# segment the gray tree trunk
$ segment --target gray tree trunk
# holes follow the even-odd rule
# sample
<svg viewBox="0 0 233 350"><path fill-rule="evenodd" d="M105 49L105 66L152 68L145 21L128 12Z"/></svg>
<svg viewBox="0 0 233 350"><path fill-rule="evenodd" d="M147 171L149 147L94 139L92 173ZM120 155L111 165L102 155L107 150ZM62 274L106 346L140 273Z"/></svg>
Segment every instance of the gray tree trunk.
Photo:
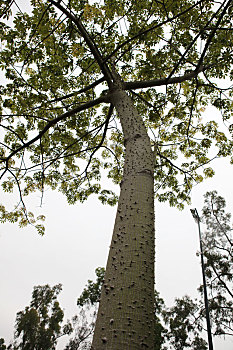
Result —
<svg viewBox="0 0 233 350"><path fill-rule="evenodd" d="M135 107L131 98L123 91L119 89L112 94L112 102L119 116L123 131L126 151L123 178L112 240L106 269L105 280L102 290L101 297L92 346L92 350L130 350L153 349L154 339L154 219L154 187L153 183L154 163L154 157L145 126Z"/></svg>

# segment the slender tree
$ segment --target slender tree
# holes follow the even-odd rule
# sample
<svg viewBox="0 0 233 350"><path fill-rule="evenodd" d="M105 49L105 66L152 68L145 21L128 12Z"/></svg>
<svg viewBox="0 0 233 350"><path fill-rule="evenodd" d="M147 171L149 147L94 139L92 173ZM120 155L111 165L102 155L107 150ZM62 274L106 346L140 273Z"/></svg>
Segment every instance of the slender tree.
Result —
<svg viewBox="0 0 233 350"><path fill-rule="evenodd" d="M232 103L230 97L232 91L229 81L232 76L232 1L194 0L158 1L149 0L137 1L124 0L82 1L31 0L31 7L25 12L26 1L16 9L11 2L0 1L2 18L0 34L1 45L0 66L5 74L6 82L1 88L1 121L2 135L0 152L2 189L11 193L16 185L19 193L19 204L13 211L1 205L1 221L19 221L21 226L28 223L35 224L39 232L43 235L43 226L37 222L32 213L27 211L25 197L33 191L40 190L43 196L45 187L57 188L66 195L69 203L83 201L92 193L98 194L101 201L116 204L117 197L106 188L101 187L101 169L105 169L111 179L121 187L115 224L92 346L92 350L153 349L154 342L154 194L161 201L168 200L170 204L182 208L184 201L189 201L189 193L193 185L214 173L208 165L211 159L230 155L232 147L230 118ZM221 110L227 129L226 136L218 127L216 120L202 120L202 112L210 104ZM13 10L14 22L6 22Z"/></svg>
<svg viewBox="0 0 233 350"><path fill-rule="evenodd" d="M209 303L212 322L213 333L220 336L233 335L233 320L232 318L233 310L233 243L231 218L231 214L225 212L226 200L215 191L205 193L205 205L202 211L202 221L207 226L203 236L203 240L207 286L209 293ZM199 291L203 292L203 286L201 286Z"/></svg>

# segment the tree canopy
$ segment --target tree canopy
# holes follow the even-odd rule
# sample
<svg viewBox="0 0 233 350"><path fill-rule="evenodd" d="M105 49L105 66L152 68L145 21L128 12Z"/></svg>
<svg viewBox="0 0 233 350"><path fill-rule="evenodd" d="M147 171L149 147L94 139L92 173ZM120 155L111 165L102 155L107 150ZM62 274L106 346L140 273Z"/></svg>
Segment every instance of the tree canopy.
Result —
<svg viewBox="0 0 233 350"><path fill-rule="evenodd" d="M232 2L228 0L217 2L212 0L158 1L144 0L139 2L130 0L78 1L33 0L29 3L0 2L1 20L0 38L1 42L0 67L5 75L5 83L1 85L1 138L0 153L2 190L12 192L14 188L18 188L20 204L15 208L8 209L1 204L1 221L20 222L21 227L28 222L35 223L36 218L27 210L24 199L29 193L40 190L43 198L44 189L48 186L65 194L69 203L85 200L90 194L96 193L103 203L116 204L117 196L101 183L102 168L115 183L121 182L124 157L123 136L121 126L109 99L115 74L119 74L123 87L131 96L145 124L155 151L155 191L159 201L166 201L181 208L184 201L189 201L192 186L213 175L215 171L208 165L211 159L231 155L232 145L231 133L232 99L232 88L230 82L232 78ZM226 128L224 132L221 120L203 117L204 110L211 105L220 111ZM37 224L38 231L43 234L43 226ZM38 220L45 219L41 215Z"/></svg>

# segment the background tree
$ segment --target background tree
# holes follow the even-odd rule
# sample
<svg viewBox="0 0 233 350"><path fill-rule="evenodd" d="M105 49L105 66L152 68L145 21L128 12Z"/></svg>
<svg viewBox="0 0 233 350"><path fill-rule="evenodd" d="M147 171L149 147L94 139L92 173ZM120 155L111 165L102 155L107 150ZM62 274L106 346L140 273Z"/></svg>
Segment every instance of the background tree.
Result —
<svg viewBox="0 0 233 350"><path fill-rule="evenodd" d="M5 342L3 338L0 338L0 349L2 350L6 350L6 347Z"/></svg>
<svg viewBox="0 0 233 350"><path fill-rule="evenodd" d="M202 221L206 226L206 230L204 233L203 238L205 262L205 269L206 273L209 303L213 332L216 335L233 335L233 280L233 244L232 231L231 214L225 212L226 202L224 198L218 195L216 191L207 192L205 196L205 205L202 211ZM203 292L203 287L201 286L199 291Z"/></svg>
<svg viewBox="0 0 233 350"><path fill-rule="evenodd" d="M96 316L96 312L94 307L94 311L90 310L89 306L85 306L84 308L79 308L79 310L78 314L74 316L69 324L71 325L73 330L72 331L70 335L69 340L67 344L64 349L65 350L89 350L91 347L91 343L94 331Z"/></svg>
<svg viewBox="0 0 233 350"><path fill-rule="evenodd" d="M57 297L63 287L59 284L52 287L48 285L42 286L36 286L33 291L30 306L27 306L24 311L18 312L16 317L14 341L8 348L9 349L36 350L42 350L55 349L58 338L65 334L69 334L72 330L68 324L63 327L62 330L61 324L63 320L64 314L58 302Z"/></svg>
<svg viewBox="0 0 233 350"><path fill-rule="evenodd" d="M233 336L233 326L232 322L233 308L232 280L233 272L232 247L233 242L232 237L232 233L231 214L225 212L226 202L224 198L218 195L216 191L205 193L205 204L202 210L202 216L201 220L204 225L200 229L205 230L202 234L203 253L205 258L204 263L206 277L208 297L212 332L214 336ZM168 309L164 309L163 314L165 322L170 327L168 335L169 342L176 348L185 348L185 346L200 349L206 349L206 342L202 339L202 335L206 327L205 312L203 300L203 284L198 289L201 297L197 300L192 300L188 297L179 298L175 300L175 305Z"/></svg>
<svg viewBox="0 0 233 350"><path fill-rule="evenodd" d="M186 349L199 350L207 350L208 346L207 342L203 338L203 326L202 324L204 315L200 321L200 312L199 305L196 300L193 301L189 296L185 296L181 298L176 298L173 306L168 308L164 307L162 311L162 319L166 326L167 330L164 338L165 346L160 349L167 349L182 350ZM201 303L201 313L203 308Z"/></svg>
<svg viewBox="0 0 233 350"><path fill-rule="evenodd" d="M90 304L93 305L99 302L100 298L102 285L103 285L105 270L103 267L100 267L95 270L96 276L97 277L95 282L91 281L93 280L88 280L87 286L84 289L77 301L77 305L82 307L85 303L86 305Z"/></svg>
<svg viewBox="0 0 233 350"><path fill-rule="evenodd" d="M45 187L57 188L66 195L69 203L85 200L91 193L96 193L102 202L116 203L116 196L100 185L101 169L107 170L108 176L121 186L116 222L102 292L93 345L94 350L107 348L116 349L128 347L133 350L152 348L154 341L154 206L154 191L161 202L166 200L182 209L184 200L189 201L189 193L193 185L212 175L213 171L207 164L214 158L231 155L232 143L229 135L232 131L230 122L232 102L230 98L231 87L226 86L226 81L232 77L232 1L180 0L166 2L146 0L141 2L116 0L112 1L47 1L31 0L32 13L25 13L20 9L14 17L14 23L9 25L5 22L10 13L10 6L2 0L0 8L5 19L1 24L0 39L2 43L0 66L5 74L6 84L1 87L2 110L1 127L3 131L0 152L2 189L7 192L12 192L15 185L19 193L19 205L13 210L0 206L1 221L19 221L21 227L29 222L36 225L39 232L43 234L43 227L37 223L32 213L27 211L25 197L33 191L40 190L43 196ZM215 120L201 121L201 113L209 103L220 110L227 125L227 135L222 132ZM222 88L220 79L225 80Z"/></svg>
<svg viewBox="0 0 233 350"><path fill-rule="evenodd" d="M79 308L79 313L72 318L72 327L73 329L72 336L64 350L74 350L79 349L81 350L90 349L95 325L96 318L96 314L98 306L100 300L101 290L104 280L105 269L100 267L95 270L96 276L96 281L88 280L87 284L80 296L77 300L77 304Z"/></svg>
<svg viewBox="0 0 233 350"><path fill-rule="evenodd" d="M60 306L59 302L57 298L62 289L61 284L51 287L48 285L34 287L32 298L30 305L26 307L24 311L18 312L16 316L14 339L7 347L3 338L0 338L0 350L41 350L56 349L58 341L61 337L68 336L68 341L65 350L81 350L90 349L92 336L93 336L96 315L95 306L94 310L90 310L88 303L97 304L97 298L95 302L92 296L87 298L83 304L85 308L79 308L77 315L73 316L71 320L63 323L64 313ZM99 285L99 279L104 269L100 267L97 271L97 283L90 281L93 289L89 289L93 295L95 285ZM85 293L85 289L80 297Z"/></svg>

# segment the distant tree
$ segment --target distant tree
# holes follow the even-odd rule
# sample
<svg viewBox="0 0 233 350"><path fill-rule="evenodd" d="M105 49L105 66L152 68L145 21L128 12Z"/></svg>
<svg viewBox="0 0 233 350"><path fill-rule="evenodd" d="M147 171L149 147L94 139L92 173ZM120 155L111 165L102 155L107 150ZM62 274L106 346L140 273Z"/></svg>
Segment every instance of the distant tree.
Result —
<svg viewBox="0 0 233 350"><path fill-rule="evenodd" d="M199 310L198 303L187 296L183 296L185 297L175 299L175 302L173 306L169 308L164 308L162 312L163 320L165 323L167 328L167 332L165 335L166 342L164 347L161 348L161 350L165 349L180 350L186 349L199 350L208 350L207 343L203 338L203 334L202 333L203 329L202 324L199 319Z"/></svg>
<svg viewBox="0 0 233 350"><path fill-rule="evenodd" d="M212 330L215 335L233 335L233 238L232 231L231 214L225 212L226 202L224 198L218 195L219 194L215 191L205 193L205 205L202 211L202 222L206 225L206 229L203 233L203 245L205 261L205 269L210 311L212 323ZM200 287L200 292L202 292L203 286Z"/></svg>
<svg viewBox="0 0 233 350"><path fill-rule="evenodd" d="M74 316L69 324L70 324L73 330L70 334L70 337L67 344L64 349L65 350L90 350L92 338L93 336L96 318L96 313L95 309L90 312L89 305L86 305L86 306L80 309L79 310L78 314Z"/></svg>
<svg viewBox="0 0 233 350"><path fill-rule="evenodd" d="M225 212L226 202L224 198L218 195L216 191L205 193L205 202L202 211L201 223L205 226L201 225L202 235L202 241L204 260L205 275L207 284L208 299L211 322L211 329L214 336L233 336L233 243L231 218L231 214ZM206 349L207 343L201 338L206 327L205 310L203 300L203 284L198 289L200 293L198 300L192 300L187 296L182 298L176 299L174 306L163 311L164 320L169 329L167 338L174 349L182 349L191 346L192 349Z"/></svg>
<svg viewBox="0 0 233 350"><path fill-rule="evenodd" d="M57 299L58 294L62 291L61 283L52 287L48 285L34 287L31 303L24 310L17 313L16 318L14 341L8 348L14 350L42 350L55 349L58 338L65 334L69 334L71 332L71 328L68 324L63 327L61 325L63 320L64 314Z"/></svg>
<svg viewBox="0 0 233 350"><path fill-rule="evenodd" d="M0 350L6 350L6 347L5 342L3 338L0 338Z"/></svg>
<svg viewBox="0 0 233 350"><path fill-rule="evenodd" d="M56 350L58 339L66 335L69 337L65 350L81 350L90 349L92 336L94 330L96 315L96 307L98 300L100 291L98 291L99 285L102 285L104 268L96 268L97 282L87 281L90 286L87 293L85 288L79 299L83 301L78 303L79 307L78 314L72 317L71 321L63 322L64 313L59 304L57 297L62 289L61 283L52 287L48 285L34 287L31 302L24 310L17 313L16 317L14 339L7 347L2 337L0 340L0 350ZM94 311L89 309L89 305L93 305ZM86 306L81 309L81 304Z"/></svg>
<svg viewBox="0 0 233 350"><path fill-rule="evenodd" d="M72 326L73 331L67 345L66 344L65 350L76 350L78 349L83 350L90 349L95 326L96 316L97 311L100 298L101 290L104 280L105 268L100 267L95 270L96 277L96 281L88 280L87 284L83 291L77 300L77 305L79 308L78 314L73 317L70 323Z"/></svg>
<svg viewBox="0 0 233 350"><path fill-rule="evenodd" d="M77 305L79 306L83 306L85 304L89 304L93 305L99 302L101 291L102 285L103 285L105 270L103 267L98 267L95 271L97 277L96 282L91 281L93 280L88 280L87 286L84 289L77 301Z"/></svg>

